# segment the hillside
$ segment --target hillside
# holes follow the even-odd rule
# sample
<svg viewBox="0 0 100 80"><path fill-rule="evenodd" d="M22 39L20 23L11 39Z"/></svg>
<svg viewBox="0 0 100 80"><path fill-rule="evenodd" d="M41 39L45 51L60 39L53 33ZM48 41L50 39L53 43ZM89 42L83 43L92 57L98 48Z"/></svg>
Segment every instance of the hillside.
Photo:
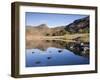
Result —
<svg viewBox="0 0 100 80"><path fill-rule="evenodd" d="M89 16L81 19L76 20L72 23L70 24L65 27L65 30L70 32L71 33L88 33L89 31Z"/></svg>
<svg viewBox="0 0 100 80"><path fill-rule="evenodd" d="M26 35L31 35L44 36L61 36L65 34L76 33L88 33L89 31L89 17L87 17L80 19L76 20L72 23L68 24L70 25L60 26L58 28L58 26L54 28L50 28L46 25L48 24L43 24L36 26L26 26Z"/></svg>

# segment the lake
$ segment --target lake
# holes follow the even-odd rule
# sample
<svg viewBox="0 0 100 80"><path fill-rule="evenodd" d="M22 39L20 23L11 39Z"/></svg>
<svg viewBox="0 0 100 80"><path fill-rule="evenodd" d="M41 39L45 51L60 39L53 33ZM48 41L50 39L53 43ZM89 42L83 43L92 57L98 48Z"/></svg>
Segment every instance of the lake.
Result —
<svg viewBox="0 0 100 80"><path fill-rule="evenodd" d="M26 67L34 67L49 66L55 66L70 65L76 65L89 64L89 57L83 56L76 52L76 53L70 50L69 47L73 44L71 43L69 44L65 42L59 41L54 41L56 40L52 41L47 40L45 41L35 41L37 42L32 41L30 45L30 43L28 43L28 48L26 48Z"/></svg>

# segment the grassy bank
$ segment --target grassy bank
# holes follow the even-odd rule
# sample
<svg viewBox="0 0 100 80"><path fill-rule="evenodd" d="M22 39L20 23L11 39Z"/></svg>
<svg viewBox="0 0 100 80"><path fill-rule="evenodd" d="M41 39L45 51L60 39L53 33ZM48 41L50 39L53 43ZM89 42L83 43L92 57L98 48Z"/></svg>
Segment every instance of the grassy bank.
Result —
<svg viewBox="0 0 100 80"><path fill-rule="evenodd" d="M81 41L84 42L89 42L89 34L88 33L85 33L81 34L67 34L63 36L40 36L28 35L26 38L26 40L60 40L68 42L75 42L77 38Z"/></svg>

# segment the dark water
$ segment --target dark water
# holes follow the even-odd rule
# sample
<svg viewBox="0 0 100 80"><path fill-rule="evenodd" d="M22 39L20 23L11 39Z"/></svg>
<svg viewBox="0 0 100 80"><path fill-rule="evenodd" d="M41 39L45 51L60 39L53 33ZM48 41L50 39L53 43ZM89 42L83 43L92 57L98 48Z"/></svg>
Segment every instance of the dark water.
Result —
<svg viewBox="0 0 100 80"><path fill-rule="evenodd" d="M42 41L42 43L37 41L38 43L36 44L35 42L34 45L31 45L33 48L26 49L26 67L30 67L45 66L53 66L68 65L78 65L85 64L89 64L89 57L85 57L81 55L78 53L77 54L70 50L69 50L68 46L70 46L69 44L65 44L67 43L60 41L62 42L56 41Z"/></svg>

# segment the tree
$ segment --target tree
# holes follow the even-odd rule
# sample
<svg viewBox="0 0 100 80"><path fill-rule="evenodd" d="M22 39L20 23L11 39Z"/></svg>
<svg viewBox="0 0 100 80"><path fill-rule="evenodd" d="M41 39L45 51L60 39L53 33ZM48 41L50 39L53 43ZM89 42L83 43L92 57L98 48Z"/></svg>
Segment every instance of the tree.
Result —
<svg viewBox="0 0 100 80"><path fill-rule="evenodd" d="M56 36L54 32L52 35L52 36Z"/></svg>
<svg viewBox="0 0 100 80"><path fill-rule="evenodd" d="M46 32L46 36L49 36L51 34L47 33Z"/></svg>

